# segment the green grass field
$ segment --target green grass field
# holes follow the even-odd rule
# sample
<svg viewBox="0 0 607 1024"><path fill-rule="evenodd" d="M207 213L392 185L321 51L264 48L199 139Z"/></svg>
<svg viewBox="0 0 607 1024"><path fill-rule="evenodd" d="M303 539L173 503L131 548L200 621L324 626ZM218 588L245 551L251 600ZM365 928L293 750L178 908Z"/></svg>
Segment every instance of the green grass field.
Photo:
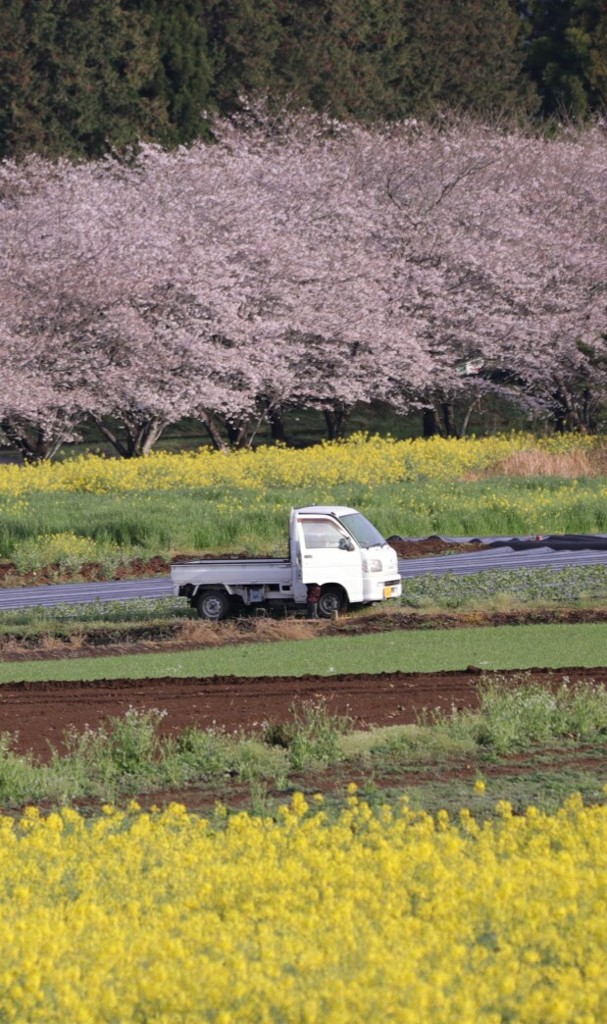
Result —
<svg viewBox="0 0 607 1024"><path fill-rule="evenodd" d="M308 674L328 676L344 673L372 673L397 671L428 672L443 670L462 670L471 665L488 670L533 668L594 667L607 666L607 623L593 624L487 627L446 630L395 631L356 637L330 637L308 640L239 645L222 648L136 655L5 663L0 666L0 682L48 680L81 680L156 677L202 677L230 675L245 676L294 676Z"/></svg>
<svg viewBox="0 0 607 1024"><path fill-rule="evenodd" d="M44 538L74 532L95 542L89 560L105 558L107 546L127 557L182 552L241 552L283 555L286 551L289 508L318 503L338 503L356 507L370 518L384 535L425 536L435 533L458 536L532 534L554 532L607 532L607 517L603 480L585 480L582 485L569 485L557 478L506 478L481 481L451 481L419 480L370 486L352 483L325 487L262 488L242 490L229 486L136 493L100 494L53 492L26 498L25 507L8 499L0 502L0 558L31 562L31 544L37 545L39 566L57 559L53 547L46 552Z"/></svg>

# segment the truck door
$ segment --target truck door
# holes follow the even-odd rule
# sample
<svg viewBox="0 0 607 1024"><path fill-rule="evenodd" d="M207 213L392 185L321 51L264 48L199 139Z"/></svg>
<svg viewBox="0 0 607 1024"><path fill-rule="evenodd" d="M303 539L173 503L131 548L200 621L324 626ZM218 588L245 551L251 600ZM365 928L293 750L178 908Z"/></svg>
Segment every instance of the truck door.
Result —
<svg viewBox="0 0 607 1024"><path fill-rule="evenodd" d="M316 583L321 586L332 583L343 586L351 603L363 600L362 551L343 527L330 517L299 517L299 536L303 584Z"/></svg>

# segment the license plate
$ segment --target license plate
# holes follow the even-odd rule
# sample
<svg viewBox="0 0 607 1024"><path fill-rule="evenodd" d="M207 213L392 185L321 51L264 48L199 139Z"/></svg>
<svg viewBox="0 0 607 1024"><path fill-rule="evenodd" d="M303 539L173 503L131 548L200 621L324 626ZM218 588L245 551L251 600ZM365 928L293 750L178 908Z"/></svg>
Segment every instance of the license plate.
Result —
<svg viewBox="0 0 607 1024"><path fill-rule="evenodd" d="M383 594L384 598L388 598L392 596L393 592L393 588L391 587L384 587L383 590Z"/></svg>

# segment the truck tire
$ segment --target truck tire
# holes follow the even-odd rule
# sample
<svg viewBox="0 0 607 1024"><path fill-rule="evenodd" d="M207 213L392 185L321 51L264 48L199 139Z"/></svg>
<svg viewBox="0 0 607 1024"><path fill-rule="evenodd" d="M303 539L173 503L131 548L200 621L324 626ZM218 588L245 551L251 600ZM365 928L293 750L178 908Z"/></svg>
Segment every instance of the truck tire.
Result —
<svg viewBox="0 0 607 1024"><path fill-rule="evenodd" d="M212 621L219 621L226 618L229 614L230 610L230 601L229 596L224 590L203 590L196 596L196 606L198 614L200 618Z"/></svg>
<svg viewBox="0 0 607 1024"><path fill-rule="evenodd" d="M318 611L319 617L327 619L331 618L334 613L339 613L346 610L348 604L346 595L342 587L335 585L328 585L322 588L320 597L318 601Z"/></svg>

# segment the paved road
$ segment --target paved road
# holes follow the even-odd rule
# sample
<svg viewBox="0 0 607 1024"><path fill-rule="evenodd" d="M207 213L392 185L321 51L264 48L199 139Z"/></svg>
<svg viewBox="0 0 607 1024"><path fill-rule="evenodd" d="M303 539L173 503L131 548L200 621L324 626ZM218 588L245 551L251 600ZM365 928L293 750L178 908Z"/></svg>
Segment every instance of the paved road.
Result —
<svg viewBox="0 0 607 1024"><path fill-rule="evenodd" d="M399 569L402 578L410 578L423 574L441 575L449 572L457 574L466 575L491 569L505 570L510 569L549 567L559 569L574 565L607 565L607 550L555 551L547 547L537 548L533 550L517 551L507 547L499 547L491 550L404 560L399 560Z"/></svg>
<svg viewBox="0 0 607 1024"><path fill-rule="evenodd" d="M123 601L136 598L160 598L172 595L172 587L169 579L156 578L128 581L73 584L42 585L31 587L0 589L0 611L43 605L48 607L63 604L74 604L91 603L97 601Z"/></svg>
<svg viewBox="0 0 607 1024"><path fill-rule="evenodd" d="M508 569L549 567L557 569L573 565L607 565L607 551L586 550L578 551L553 551L549 547L517 552L507 546L484 551L401 560L399 566L401 577L405 579L425 574L441 575L449 572L461 575L467 575L496 568L502 570ZM128 581L79 584L66 584L6 589L0 589L0 611L25 607L88 603L96 601L121 601L137 598L160 598L172 595L170 579L157 578Z"/></svg>

